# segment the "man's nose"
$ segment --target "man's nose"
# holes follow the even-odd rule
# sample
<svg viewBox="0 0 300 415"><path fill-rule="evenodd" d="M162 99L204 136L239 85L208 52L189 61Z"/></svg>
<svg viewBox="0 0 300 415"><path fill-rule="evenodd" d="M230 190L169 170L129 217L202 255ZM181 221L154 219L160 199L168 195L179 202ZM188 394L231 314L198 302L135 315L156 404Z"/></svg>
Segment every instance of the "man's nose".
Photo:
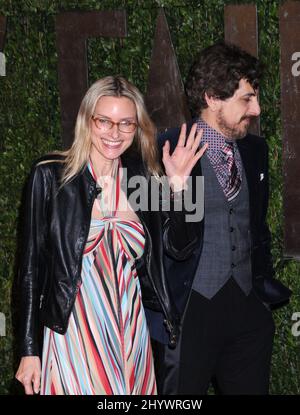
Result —
<svg viewBox="0 0 300 415"><path fill-rule="evenodd" d="M254 116L259 116L261 111L259 103L257 97L254 97L254 98L251 103L250 112L251 115Z"/></svg>

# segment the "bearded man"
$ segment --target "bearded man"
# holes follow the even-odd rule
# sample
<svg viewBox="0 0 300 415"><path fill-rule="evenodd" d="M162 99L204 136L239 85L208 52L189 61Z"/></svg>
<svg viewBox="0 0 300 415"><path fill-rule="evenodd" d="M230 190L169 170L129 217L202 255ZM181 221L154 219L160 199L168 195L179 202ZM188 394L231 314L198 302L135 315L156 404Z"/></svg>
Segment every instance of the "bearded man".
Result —
<svg viewBox="0 0 300 415"><path fill-rule="evenodd" d="M178 262L166 257L165 261L170 289L182 323L180 340L174 350L167 345L158 329L163 323L159 325L159 315L150 314L151 321L157 320L157 330L152 332L158 390L161 394L206 394L211 381L215 378L217 391L222 394L268 394L273 339L275 329L271 308L287 301L291 291L275 279L270 250L270 234L266 219L268 203L268 147L264 138L248 133L251 120L259 116L261 111L258 99L259 82L262 70L258 60L236 46L224 43L219 43L202 50L190 71L186 85L186 90L192 112L196 118L190 125L166 130L159 138L159 144L174 149L179 138L185 134L185 129L203 130L201 145L208 143L208 149L193 169L192 176L204 176L204 227L203 240L195 253L188 261Z"/></svg>

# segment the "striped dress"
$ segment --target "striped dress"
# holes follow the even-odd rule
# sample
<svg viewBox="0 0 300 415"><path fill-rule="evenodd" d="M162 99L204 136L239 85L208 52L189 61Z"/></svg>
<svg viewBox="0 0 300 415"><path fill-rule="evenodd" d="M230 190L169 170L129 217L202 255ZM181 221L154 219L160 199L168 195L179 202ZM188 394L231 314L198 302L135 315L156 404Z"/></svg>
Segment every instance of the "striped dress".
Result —
<svg viewBox="0 0 300 415"><path fill-rule="evenodd" d="M81 277L82 281L69 322L68 328L65 335L58 334L45 326L44 333L41 388L41 394L50 395L93 395L156 394L156 387L151 346L145 315L141 300L141 290L135 267L135 260L143 254L144 242L143 226L138 222L130 220L123 220L113 215L108 215L100 219L92 219L88 238L83 257ZM120 189L119 180L116 180L115 191L113 200L116 207Z"/></svg>

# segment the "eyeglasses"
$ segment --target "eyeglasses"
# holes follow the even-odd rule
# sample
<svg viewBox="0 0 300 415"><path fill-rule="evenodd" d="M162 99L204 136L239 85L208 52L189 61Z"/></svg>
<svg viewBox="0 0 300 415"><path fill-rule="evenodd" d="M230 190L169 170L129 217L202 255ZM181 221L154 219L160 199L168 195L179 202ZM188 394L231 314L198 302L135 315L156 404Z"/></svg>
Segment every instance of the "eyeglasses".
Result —
<svg viewBox="0 0 300 415"><path fill-rule="evenodd" d="M124 120L117 123L110 120L104 118L96 117L92 116L93 121L94 121L97 128L100 129L105 132L111 130L115 124L116 125L117 125L119 131L125 133L130 133L134 132L137 126L138 125L134 122L128 120Z"/></svg>

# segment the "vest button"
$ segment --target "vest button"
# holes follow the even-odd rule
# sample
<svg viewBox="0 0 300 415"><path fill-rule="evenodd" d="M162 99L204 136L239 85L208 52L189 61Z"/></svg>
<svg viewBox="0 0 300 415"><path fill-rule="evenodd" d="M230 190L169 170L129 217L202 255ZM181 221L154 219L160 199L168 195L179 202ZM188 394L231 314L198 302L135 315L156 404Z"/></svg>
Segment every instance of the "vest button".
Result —
<svg viewBox="0 0 300 415"><path fill-rule="evenodd" d="M234 228L232 227L230 227L230 232L233 232L234 230Z"/></svg>
<svg viewBox="0 0 300 415"><path fill-rule="evenodd" d="M233 262L231 265L231 268L234 268L236 266Z"/></svg>
<svg viewBox="0 0 300 415"><path fill-rule="evenodd" d="M232 251L235 251L236 250L236 246L232 246Z"/></svg>
<svg viewBox="0 0 300 415"><path fill-rule="evenodd" d="M229 213L232 214L233 212L233 208L230 208Z"/></svg>

